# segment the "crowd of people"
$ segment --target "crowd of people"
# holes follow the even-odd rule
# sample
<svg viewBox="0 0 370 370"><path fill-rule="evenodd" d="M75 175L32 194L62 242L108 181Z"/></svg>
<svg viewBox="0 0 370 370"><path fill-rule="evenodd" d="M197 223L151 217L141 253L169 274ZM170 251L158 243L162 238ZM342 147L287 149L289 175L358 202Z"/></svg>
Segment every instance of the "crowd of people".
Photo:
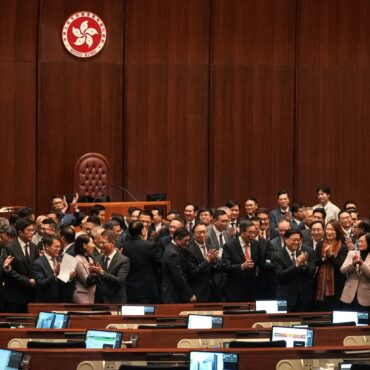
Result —
<svg viewBox="0 0 370 370"><path fill-rule="evenodd" d="M0 310L6 312L27 312L27 304L31 302L54 302L136 304L202 302L273 300L286 300L290 311L330 311L336 309L367 310L370 306L370 219L361 217L355 203L347 201L341 209L330 201L330 187L322 186L317 189L318 204L312 207L296 202L291 204L287 191L279 191L277 195L278 208L271 210L259 207L256 197L248 197L242 206L231 200L219 208L199 208L193 203L186 204L182 211L171 210L165 216L160 206L148 209L129 208L127 215L113 214L106 220L104 206L96 204L89 215L80 214L77 193L68 205L64 197L56 195L51 198L51 210L43 215L36 216L31 208L22 208L8 219L0 218ZM64 262L73 259L73 267L65 278Z"/></svg>

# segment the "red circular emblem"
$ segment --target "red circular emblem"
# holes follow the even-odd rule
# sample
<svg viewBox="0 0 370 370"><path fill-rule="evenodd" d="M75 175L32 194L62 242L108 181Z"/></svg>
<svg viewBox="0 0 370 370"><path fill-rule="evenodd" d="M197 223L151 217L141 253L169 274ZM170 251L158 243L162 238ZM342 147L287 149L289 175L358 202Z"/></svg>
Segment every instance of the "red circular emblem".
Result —
<svg viewBox="0 0 370 370"><path fill-rule="evenodd" d="M83 58L91 57L98 53L103 47L106 41L107 34L106 33L106 29L104 24L100 17L88 11L80 11L70 16L66 21L63 27L62 34L62 40L67 50L72 54L78 57Z"/></svg>

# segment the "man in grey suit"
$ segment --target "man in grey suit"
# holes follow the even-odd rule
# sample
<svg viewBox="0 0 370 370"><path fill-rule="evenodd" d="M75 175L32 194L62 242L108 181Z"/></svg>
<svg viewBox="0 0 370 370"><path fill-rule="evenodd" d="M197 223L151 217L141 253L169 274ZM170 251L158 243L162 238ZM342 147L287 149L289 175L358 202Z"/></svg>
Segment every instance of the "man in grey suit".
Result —
<svg viewBox="0 0 370 370"><path fill-rule="evenodd" d="M97 258L97 262L94 266L90 266L90 273L95 275L97 287L95 298L96 303L126 303L127 299L125 282L129 272L130 265L129 258L120 254L116 249L115 244L116 233L111 230L106 230L101 234L100 243L100 248L104 255Z"/></svg>
<svg viewBox="0 0 370 370"><path fill-rule="evenodd" d="M208 233L208 237L206 242L207 250L216 249L218 250L218 256L220 263L222 258L223 246L231 241L231 236L228 231L229 222L229 218L226 212L222 210L216 210L213 215L213 225L209 228ZM225 279L226 279L224 271L214 272L214 284L215 282L214 295L215 301L223 301L224 299L223 295Z"/></svg>

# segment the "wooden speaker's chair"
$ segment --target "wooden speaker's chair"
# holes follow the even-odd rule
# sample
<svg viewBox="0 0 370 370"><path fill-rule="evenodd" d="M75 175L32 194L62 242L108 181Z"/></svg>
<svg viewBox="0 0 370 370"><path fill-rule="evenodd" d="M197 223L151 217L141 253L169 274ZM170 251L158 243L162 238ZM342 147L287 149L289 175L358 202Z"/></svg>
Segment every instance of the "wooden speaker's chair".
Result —
<svg viewBox="0 0 370 370"><path fill-rule="evenodd" d="M92 201L98 199L100 200L106 198L110 187L109 177L110 171L110 164L106 157L98 153L86 153L77 160L75 167L75 171L74 188L75 192L79 193L81 200L85 197L85 201Z"/></svg>

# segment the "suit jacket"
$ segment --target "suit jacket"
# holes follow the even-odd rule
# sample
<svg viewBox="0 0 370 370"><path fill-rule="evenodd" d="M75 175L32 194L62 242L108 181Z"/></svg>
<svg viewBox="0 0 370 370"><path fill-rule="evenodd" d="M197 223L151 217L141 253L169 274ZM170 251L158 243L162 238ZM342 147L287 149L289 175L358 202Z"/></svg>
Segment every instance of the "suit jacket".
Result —
<svg viewBox="0 0 370 370"><path fill-rule="evenodd" d="M128 258L122 255L117 251L110 262L108 269L106 269L104 262L104 256L97 257L97 262L103 266L104 272L103 274L97 275L96 280L97 285L96 298L96 302L101 303L126 303L127 301L125 284L130 268L130 262Z"/></svg>
<svg viewBox="0 0 370 370"><path fill-rule="evenodd" d="M214 300L214 290L215 288L214 273L220 271L222 268L220 261L213 263L208 262L204 257L199 247L194 240L189 243L188 248L184 250L185 258L188 264L189 274L189 284L192 290L197 297L197 302L208 302Z"/></svg>
<svg viewBox="0 0 370 370"><path fill-rule="evenodd" d="M304 243L308 242L312 239L311 230L309 229L305 229L303 230L302 231L302 235L304 242Z"/></svg>
<svg viewBox="0 0 370 370"><path fill-rule="evenodd" d="M276 229L279 222L283 217L284 216L280 208L276 208L271 211L269 216L270 222L270 229Z"/></svg>
<svg viewBox="0 0 370 370"><path fill-rule="evenodd" d="M282 241L280 237L281 236L278 236L270 240L270 244L271 244L273 248L275 253L278 253L281 249L285 248L285 244Z"/></svg>
<svg viewBox="0 0 370 370"><path fill-rule="evenodd" d="M347 256L340 270L347 277L341 297L341 301L348 304L352 303L357 293L357 300L360 305L366 307L370 306L370 254L368 253L365 260L361 266L357 267L353 265L353 257L356 253L356 251L350 251Z"/></svg>
<svg viewBox="0 0 370 370"><path fill-rule="evenodd" d="M165 249L162 260L162 303L182 303L189 302L194 293L189 284L188 279L188 269L183 250L172 242Z"/></svg>
<svg viewBox="0 0 370 370"><path fill-rule="evenodd" d="M140 238L141 237L136 238L132 237L129 241L123 244L122 254L130 259L130 264L131 268L126 280L126 285L127 299L128 303L159 303L159 294L156 269L157 265L160 265L162 254L153 244Z"/></svg>
<svg viewBox="0 0 370 370"><path fill-rule="evenodd" d="M75 286L73 294L73 302L83 304L93 304L95 296L96 286L93 282L93 279L89 278L91 277L89 270L89 263L84 255L76 255L77 264L75 270L76 274L75 281ZM91 263L93 260L91 257Z"/></svg>
<svg viewBox="0 0 370 370"><path fill-rule="evenodd" d="M33 301L35 293L35 288L31 285L29 281L32 277L31 272L31 263L39 257L39 252L37 247L34 243L29 243L29 248L30 262L28 263L24 254L22 248L17 239L15 239L4 247L4 255L5 259L9 255L14 256L10 271L3 274L4 281L3 296L3 301L11 303L24 304Z"/></svg>
<svg viewBox="0 0 370 370"><path fill-rule="evenodd" d="M220 246L220 242L213 227L211 227L208 232L208 237L206 243L207 249L218 249L223 247L224 246ZM227 231L223 231L222 234L223 234L223 238L224 244L229 243L231 240L231 236L229 232Z"/></svg>
<svg viewBox="0 0 370 370"><path fill-rule="evenodd" d="M52 268L51 267L46 256L44 255L34 261L31 266L31 273L36 282L36 302L63 302L62 286L63 282L57 279Z"/></svg>
<svg viewBox="0 0 370 370"><path fill-rule="evenodd" d="M226 273L226 279L224 289L224 296L227 301L254 301L256 298L257 269L261 267L262 262L261 251L257 242L253 240L250 244L250 256L254 263L254 267L250 269L241 270L241 265L246 260L240 243L239 238L235 238L224 246L224 251L222 257L223 268Z"/></svg>
<svg viewBox="0 0 370 370"><path fill-rule="evenodd" d="M316 262L315 255L312 249L302 246L301 249L296 252L297 258L305 250L308 254L308 260L307 265L303 266L302 265L298 268L296 267L286 249L287 248L282 248L274 257L273 262L277 277L277 300L287 300L288 306L294 306L298 300L304 305L312 304L314 297L314 277L316 266Z"/></svg>

